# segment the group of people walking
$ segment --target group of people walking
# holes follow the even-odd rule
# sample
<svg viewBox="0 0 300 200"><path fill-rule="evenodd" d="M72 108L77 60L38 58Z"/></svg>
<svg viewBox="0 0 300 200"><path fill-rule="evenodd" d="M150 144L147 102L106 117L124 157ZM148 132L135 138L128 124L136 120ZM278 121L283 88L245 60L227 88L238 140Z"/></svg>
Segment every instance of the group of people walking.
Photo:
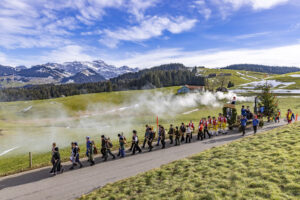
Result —
<svg viewBox="0 0 300 200"><path fill-rule="evenodd" d="M227 134L226 129L227 119L220 113L218 118L209 116L200 120L198 127L191 121L186 125L182 122L180 126L175 127L171 124L168 130L161 125L158 126L158 130L157 135L152 126L148 125L145 126L145 135L141 148L139 143L140 141L136 130L132 130L132 136L131 145L128 151L133 155L137 153L141 153L147 146L149 153L154 148L153 145L157 146L161 146L163 150L166 146L166 142L167 136L169 140L171 146L173 144L176 146L180 145L185 142L185 143L189 143L192 141L194 132L197 132L197 140L203 140L206 138L211 138L220 134ZM113 148L113 144L109 137L101 136L101 143L100 152L101 152L103 161L106 161L110 155L114 160L117 156L121 158L125 157L125 147L127 143L127 140L123 133L118 134L119 150L117 155L114 155L111 150ZM61 164L59 149L54 142L52 148L52 155L51 162L53 166L50 172L55 175L59 172L62 173L64 169ZM80 160L80 149L77 142L71 142L71 149L70 160L72 164L69 169L72 170L77 166L80 168L83 166ZM98 154L98 150L93 140L90 140L90 136L86 136L86 152L85 154L88 159L88 161L91 166L95 164L94 155ZM157 139L156 144L153 144L156 138Z"/></svg>
<svg viewBox="0 0 300 200"><path fill-rule="evenodd" d="M174 126L171 124L168 130L161 125L158 126L157 136L152 126L148 125L145 126L145 133L141 148L139 142L139 138L136 130L132 130L132 138L130 148L128 149L131 154L141 153L147 146L149 153L153 148L153 144L156 138L158 139L154 145L159 146L163 149L166 147L166 138L168 137L170 145L174 145L177 146L183 143L191 143L194 133L197 133L196 140L202 140L223 134L227 134L226 125L227 127L227 118L223 114L219 113L218 117L213 117L209 116L200 120L197 127L191 120L188 124L181 123L181 126ZM109 137L101 136L101 143L100 152L101 152L103 161L107 160L110 155L114 160L116 157L125 158L125 147L127 143L127 139L121 132L118 136L119 150L116 156L112 152L113 144ZM256 134L259 123L257 116L251 113L249 107L245 108L243 105L241 110L240 125L243 137L244 136L248 120L252 120L252 123L254 134ZM63 172L59 150L55 143L52 144L52 155L51 162L54 168L49 172L55 174L58 172ZM80 169L83 165L80 161L79 153L80 155L80 149L77 142L71 142L71 151L70 160L72 164L69 170L73 170L78 165ZM99 153L94 141L87 136L86 139L86 155L91 166L95 164L94 155ZM287 120L290 124L295 117L289 108L287 115ZM276 121L280 121L280 112L279 109L276 117Z"/></svg>

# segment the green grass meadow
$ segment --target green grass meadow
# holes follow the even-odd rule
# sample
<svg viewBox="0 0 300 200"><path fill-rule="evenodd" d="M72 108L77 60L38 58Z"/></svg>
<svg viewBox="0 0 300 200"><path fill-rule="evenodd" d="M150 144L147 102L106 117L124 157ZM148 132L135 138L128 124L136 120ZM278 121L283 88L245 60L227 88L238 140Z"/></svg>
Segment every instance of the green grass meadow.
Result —
<svg viewBox="0 0 300 200"><path fill-rule="evenodd" d="M153 200L157 199L184 200L196 199L215 200L230 200L235 199L248 200L253 199L258 200L271 199L278 200L285 199L296 200L300 198L300 122L295 124L286 126L256 135L250 136L228 144L208 150L188 158L180 160L164 165L159 168L107 185L88 194L81 197L80 200L96 200L100 199L115 200L131 200L138 199Z"/></svg>

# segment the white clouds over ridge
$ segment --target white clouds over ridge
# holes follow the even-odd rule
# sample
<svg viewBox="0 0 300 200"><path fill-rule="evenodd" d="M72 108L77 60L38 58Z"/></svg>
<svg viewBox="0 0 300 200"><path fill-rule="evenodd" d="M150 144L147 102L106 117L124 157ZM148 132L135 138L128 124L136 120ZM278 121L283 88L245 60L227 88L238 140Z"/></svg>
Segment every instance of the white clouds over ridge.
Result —
<svg viewBox="0 0 300 200"><path fill-rule="evenodd" d="M118 66L125 65L135 67L146 68L159 65L165 63L182 63L188 66L223 67L232 64L245 63L256 64L260 64L280 66L300 66L299 56L300 48L300 43L294 45L290 45L278 47L255 49L236 49L226 50L216 49L197 51L186 51L182 49L159 49L147 52L141 54L137 53L126 59L118 60L111 60L110 62Z"/></svg>

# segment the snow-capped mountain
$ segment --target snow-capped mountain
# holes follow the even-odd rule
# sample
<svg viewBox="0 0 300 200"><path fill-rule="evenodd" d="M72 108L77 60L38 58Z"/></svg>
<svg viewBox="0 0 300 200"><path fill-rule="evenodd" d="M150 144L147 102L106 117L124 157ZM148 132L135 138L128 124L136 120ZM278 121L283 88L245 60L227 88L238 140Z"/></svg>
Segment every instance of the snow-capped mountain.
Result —
<svg viewBox="0 0 300 200"><path fill-rule="evenodd" d="M29 77L48 78L52 78L56 80L62 79L62 78L71 76L71 74L61 69L57 68L51 68L44 65L38 65L27 69L23 69L19 71L17 71L16 75L23 77Z"/></svg>
<svg viewBox="0 0 300 200"><path fill-rule="evenodd" d="M61 83L81 83L94 82L98 82L106 80L105 77L102 76L91 69L84 69L83 71L79 72L72 76L68 77L62 79Z"/></svg>
<svg viewBox="0 0 300 200"><path fill-rule="evenodd" d="M130 68L125 66L118 68L112 65L109 65L104 62L105 61L98 60L90 62L81 62L77 61L71 62L66 62L61 64L57 63L48 63L40 65L36 65L29 68L25 66L20 66L14 67L4 66L0 65L0 76L4 76L3 80L9 79L15 81L26 84L44 84L53 83L57 84L66 83L82 83L95 82L107 80L118 76L127 73L133 72L137 72L139 68Z"/></svg>
<svg viewBox="0 0 300 200"><path fill-rule="evenodd" d="M137 72L139 68L130 68L126 66L125 66L118 68L112 65L107 65L104 61L100 60L95 60L97 61L89 62L81 62L77 61L71 62L66 62L62 64L51 63L45 64L58 68L62 69L69 73L74 74L78 73L86 69L91 69L101 75L107 79L113 78L125 73L133 72Z"/></svg>

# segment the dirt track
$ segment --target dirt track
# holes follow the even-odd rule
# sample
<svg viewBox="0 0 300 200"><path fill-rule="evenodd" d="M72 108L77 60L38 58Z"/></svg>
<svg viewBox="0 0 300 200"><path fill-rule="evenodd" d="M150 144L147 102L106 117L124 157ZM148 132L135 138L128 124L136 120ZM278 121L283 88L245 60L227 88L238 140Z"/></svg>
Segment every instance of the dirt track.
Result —
<svg viewBox="0 0 300 200"><path fill-rule="evenodd" d="M240 133L231 133L227 135L215 137L213 139L201 141L195 141L195 134L194 137L194 141L189 144L185 144L176 147L168 145L166 149L162 150L159 148L154 149L154 151L150 153L147 152L133 156L127 156L126 158L113 160L103 163L98 156L96 160L97 165L90 167L85 167L81 169L70 171L65 171L63 174L52 177L49 174L50 168L48 167L30 171L6 177L0 178L0 194L1 200L19 200L34 200L51 199L55 200L60 199L73 199L100 187L104 186L105 184L114 182L149 170L179 159L181 159L211 148L217 146L229 143L242 137ZM286 124L283 122L279 124L270 124L259 130L259 132L273 129ZM68 163L64 165L66 169L70 168ZM254 134L249 129L247 135ZM86 162L84 166L88 166Z"/></svg>

